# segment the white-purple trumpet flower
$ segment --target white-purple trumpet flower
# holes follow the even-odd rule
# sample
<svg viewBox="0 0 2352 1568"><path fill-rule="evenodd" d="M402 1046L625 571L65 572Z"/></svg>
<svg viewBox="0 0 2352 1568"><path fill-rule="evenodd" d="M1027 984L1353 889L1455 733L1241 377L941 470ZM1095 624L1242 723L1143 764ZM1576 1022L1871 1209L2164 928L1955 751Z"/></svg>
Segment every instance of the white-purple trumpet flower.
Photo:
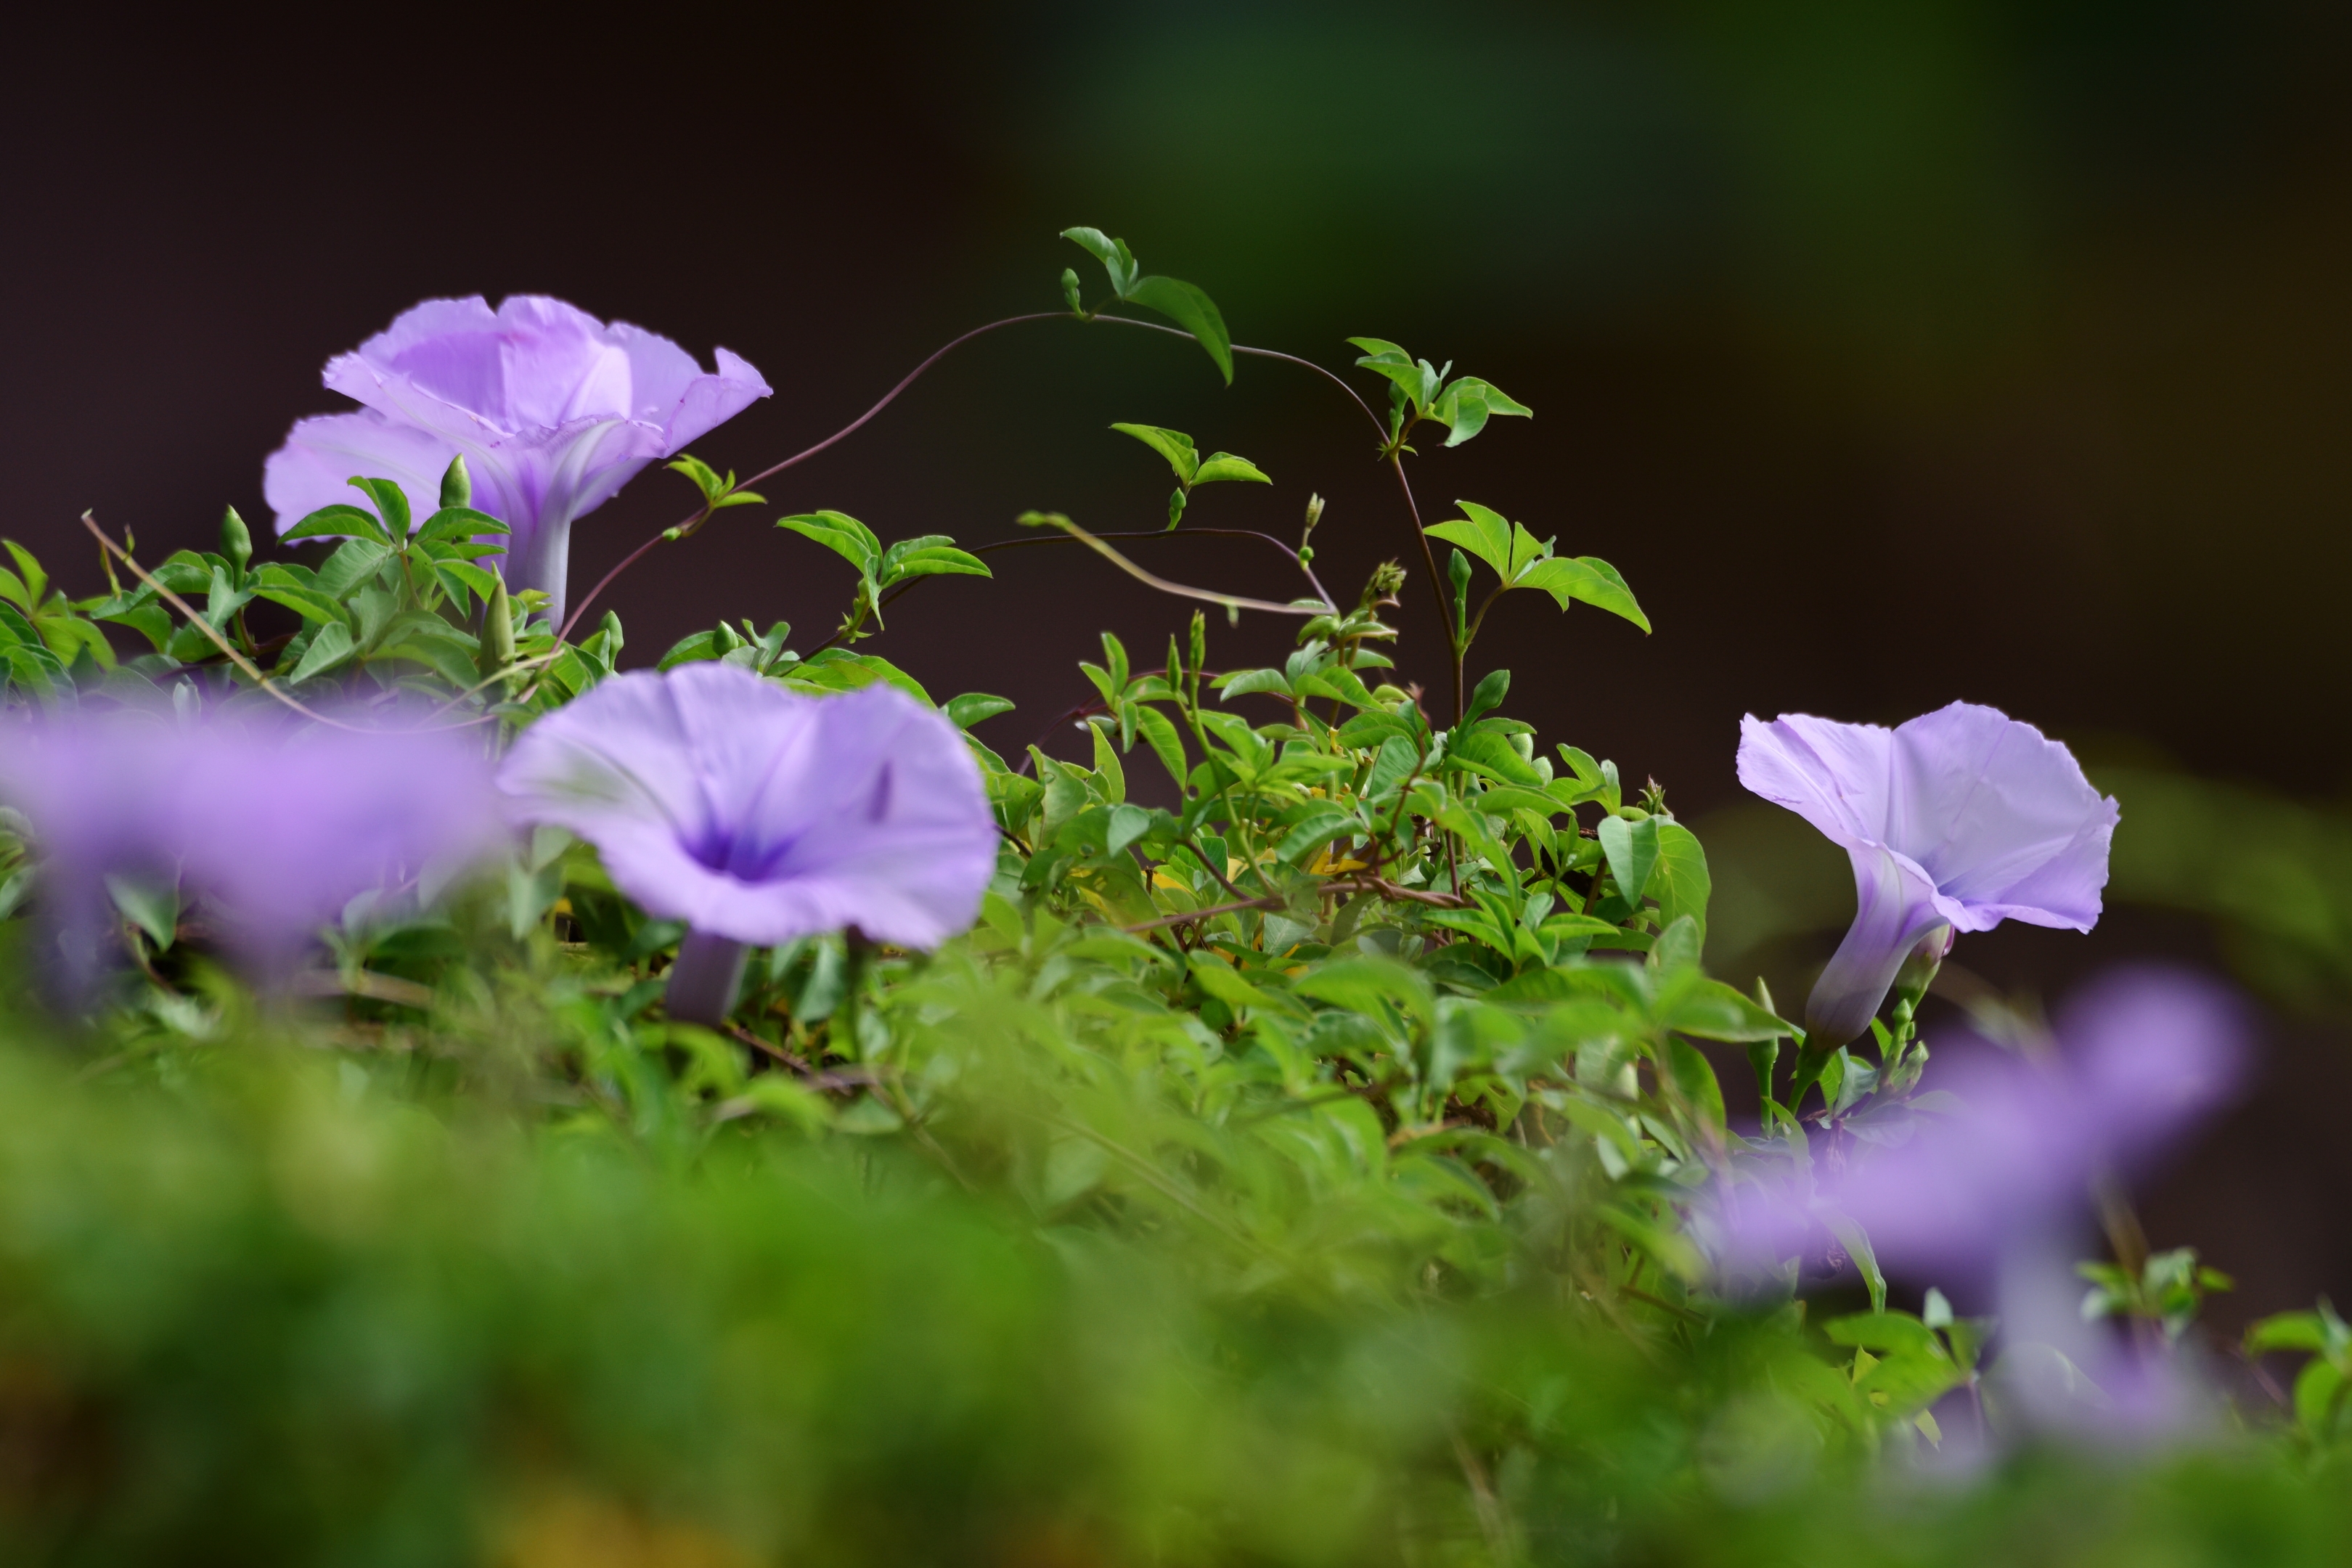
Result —
<svg viewBox="0 0 2352 1568"><path fill-rule="evenodd" d="M1798 813L1850 854L1857 886L1857 916L1808 998L1805 1021L1810 1052L1831 1051L1864 1033L1909 953L1924 943L1990 929L2006 919L2087 932L2098 919L2118 806L2090 785L2069 750L2032 727L1983 706L1957 702L1893 729L1787 714L1769 724L1747 716L1738 758L1738 780L1751 792Z"/></svg>
<svg viewBox="0 0 2352 1568"><path fill-rule="evenodd" d="M551 618L562 626L571 524L605 501L650 462L671 455L772 391L752 365L721 347L713 374L672 341L623 322L607 324L554 298L514 295L493 311L479 296L420 302L357 349L328 363L324 384L366 405L359 411L302 419L266 465L264 490L282 533L320 506L354 501L352 476L394 479L420 520L429 512L451 458L465 456L474 487L471 505L509 526L502 568L510 590L539 589L549 595Z"/></svg>
<svg viewBox="0 0 2352 1568"><path fill-rule="evenodd" d="M977 766L961 734L942 717L885 685L825 698L801 695L734 665L695 662L667 672L620 675L534 724L518 742L498 776L520 820L562 826L596 846L615 885L649 913L690 926L667 994L671 1016L707 1024L724 1019L740 983L744 949L851 927L873 941L928 950L971 925L996 864L999 837Z"/></svg>

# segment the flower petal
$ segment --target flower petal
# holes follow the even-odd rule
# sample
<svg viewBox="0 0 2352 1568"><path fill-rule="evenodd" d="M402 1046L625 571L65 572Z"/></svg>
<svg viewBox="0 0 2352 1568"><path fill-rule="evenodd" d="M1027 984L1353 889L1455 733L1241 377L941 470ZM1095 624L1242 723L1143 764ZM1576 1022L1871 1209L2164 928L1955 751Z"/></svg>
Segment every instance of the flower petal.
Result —
<svg viewBox="0 0 2352 1568"><path fill-rule="evenodd" d="M1738 782L1754 794L1792 810L1843 847L1885 843L1891 780L1892 733L1880 726L1843 723L1791 713L1767 724L1751 715L1744 717L1738 762Z"/></svg>
<svg viewBox="0 0 2352 1568"><path fill-rule="evenodd" d="M307 418L295 424L285 444L266 461L263 495L274 512L277 531L282 534L311 512L329 504L365 505L365 498L348 482L352 476L394 479L408 497L414 520L420 523L436 509L442 475L458 448L429 432L394 423L371 409L346 414ZM481 509L503 519L491 506Z"/></svg>
<svg viewBox="0 0 2352 1568"><path fill-rule="evenodd" d="M930 947L971 923L995 864L997 837L976 767L960 733L937 715L884 686L823 700L801 696L732 665L692 664L661 676L644 671L615 678L532 727L518 743L499 778L524 819L561 823L596 843L615 882L645 909L719 936L763 946L854 925L874 939L903 946Z"/></svg>
<svg viewBox="0 0 2352 1568"><path fill-rule="evenodd" d="M1893 784L1885 842L1922 865L1942 891L1971 910L1961 930L1987 930L2004 917L2087 931L2099 917L2110 839L2119 814L2116 802L2099 796L2067 748L2029 725L1983 706L1957 702L1900 726L1892 736Z"/></svg>
<svg viewBox="0 0 2352 1568"><path fill-rule="evenodd" d="M558 299L525 295L508 298L494 312L480 297L426 301L403 313L389 328L326 366L325 384L362 403L391 427L408 426L447 456L463 450L477 485L476 504L511 529L502 566L511 587L547 592L552 618L562 621L570 524L608 500L646 467L772 392L751 365L722 348L713 374L671 340L623 322L608 324ZM411 499L420 515L429 510L430 492Z"/></svg>
<svg viewBox="0 0 2352 1568"><path fill-rule="evenodd" d="M1914 862L1883 847L1863 847L1850 851L1857 884L1858 910L1851 928L1817 981L1806 1005L1807 1048L1816 1052L1843 1046L1865 1032L1910 951L1930 931L1948 921L1934 888Z"/></svg>

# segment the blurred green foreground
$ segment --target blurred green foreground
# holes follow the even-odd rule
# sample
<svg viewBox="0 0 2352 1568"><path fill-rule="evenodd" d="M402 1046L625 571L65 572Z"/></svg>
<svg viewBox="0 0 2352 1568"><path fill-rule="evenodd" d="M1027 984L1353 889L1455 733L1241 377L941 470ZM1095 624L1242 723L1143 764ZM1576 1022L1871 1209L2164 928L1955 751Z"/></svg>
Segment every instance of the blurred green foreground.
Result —
<svg viewBox="0 0 2352 1568"><path fill-rule="evenodd" d="M1510 1295L1475 1306L1386 1307L1202 1269L1182 1246L1039 1227L1008 1192L964 1191L887 1143L748 1137L673 1159L606 1133L530 1130L479 1108L420 1109L412 1067L271 1044L263 1021L252 1040L107 1071L16 1034L0 1054L0 1524L5 1562L602 1564L1260 1563L2338 1563L2352 1527L2343 1476L2280 1445L2231 1436L2155 1461L2022 1453L1972 1479L1871 1462L1790 1411L1826 1361L1790 1321L1724 1326L1684 1343L1584 1331L1573 1304Z"/></svg>

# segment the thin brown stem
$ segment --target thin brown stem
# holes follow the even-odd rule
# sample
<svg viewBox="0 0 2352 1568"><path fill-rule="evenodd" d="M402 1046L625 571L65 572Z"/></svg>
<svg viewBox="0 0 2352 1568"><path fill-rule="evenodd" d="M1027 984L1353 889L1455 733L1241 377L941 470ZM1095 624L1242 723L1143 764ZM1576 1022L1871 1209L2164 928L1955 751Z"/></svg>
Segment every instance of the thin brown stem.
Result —
<svg viewBox="0 0 2352 1568"><path fill-rule="evenodd" d="M824 439L742 480L737 488L747 488L790 468L839 443L871 421L940 360L955 349L977 338L1009 326L1034 321L1071 318L1067 310L1025 313L995 321L969 331L948 342L916 366L859 417Z"/></svg>
<svg viewBox="0 0 2352 1568"><path fill-rule="evenodd" d="M1465 650L1454 622L1444 580L1440 576L1432 546L1399 453L1391 452L1389 460L1404 500L1422 552L1447 642L1452 679L1454 721L1459 725L1466 706L1464 680Z"/></svg>
<svg viewBox="0 0 2352 1568"><path fill-rule="evenodd" d="M1160 592L1221 605L1231 612L1245 608L1265 613L1298 616L1336 615L1338 606L1327 597L1320 603L1308 605L1285 604L1191 587L1152 574L1102 542L1101 536L1095 535L1065 517L1054 515L1053 524L1084 543L1133 578Z"/></svg>
<svg viewBox="0 0 2352 1568"><path fill-rule="evenodd" d="M1253 910L1281 908L1286 900L1275 895L1243 900L1120 927L1123 931L1136 933L1204 921L1226 914Z"/></svg>
<svg viewBox="0 0 2352 1568"><path fill-rule="evenodd" d="M1431 891L1404 887L1386 879L1370 875L1349 879L1328 880L1318 887L1318 893L1349 893L1370 891L1393 901L1412 901L1444 909L1466 908L1471 900L1459 894Z"/></svg>
<svg viewBox="0 0 2352 1568"><path fill-rule="evenodd" d="M1098 539L1149 540L1191 536L1244 537L1259 540L1285 552L1299 567L1318 594L1329 602L1330 596L1310 568L1299 561L1297 551L1276 537L1257 531L1239 529L1194 528L1173 531L1162 529L1111 531L1093 535ZM968 552L977 555L1024 547L1080 542L1070 534L1057 531L969 546ZM940 574L908 579L888 588L877 602L877 608L888 606L911 589ZM809 658L840 643L845 633L837 631L811 650Z"/></svg>
<svg viewBox="0 0 2352 1568"><path fill-rule="evenodd" d="M992 321L960 335L928 356L857 418L824 439L740 481L735 489L746 489L795 466L841 442L876 417L939 361L965 342L1008 326L1036 321L1068 318L1072 313L1063 310L1026 313ZM558 633L558 643L564 642L590 605L613 581L672 531L666 529L645 542L604 575L576 605ZM713 513L708 504L676 527L682 536L697 528Z"/></svg>
<svg viewBox="0 0 2352 1568"><path fill-rule="evenodd" d="M605 574L578 604L557 634L558 646L564 643L590 605L620 575L657 544L669 538L672 531L667 529L645 542ZM689 520L689 523L708 514L708 508ZM681 531L688 525L680 524Z"/></svg>
<svg viewBox="0 0 2352 1568"><path fill-rule="evenodd" d="M1241 889L1233 882L1224 869L1211 863L1210 858L1190 837L1181 840L1183 847L1190 850L1216 881L1237 899L1248 898Z"/></svg>
<svg viewBox="0 0 2352 1568"><path fill-rule="evenodd" d="M85 511L79 520L104 549L129 569L138 580L177 610L257 686L287 707L320 723L356 732L366 732L362 727L348 724L314 710L283 690L224 637L207 620L183 599L145 571L127 552L114 543L95 522L93 512Z"/></svg>
<svg viewBox="0 0 2352 1568"><path fill-rule="evenodd" d="M873 419L926 372L954 349L980 336L1014 324L1071 317L1068 311L1043 311L1001 319L967 331L928 356L856 419L823 440L739 482L737 489L745 489L792 468L842 441ZM664 539L689 534L715 513L708 504L681 522L651 537L610 570L578 601L555 637L559 646L566 641L588 608L614 581ZM1339 387L1356 405L1385 443L1387 434L1377 415L1345 379L1316 362L1283 352L1234 344L1231 349L1236 354L1275 360L1307 368ZM1074 319L1114 322L1196 341L1196 335L1183 330L1125 317L1098 314ZM1421 531L1419 515L1400 463L1397 471L1417 535ZM1335 603L1313 573L1298 563L1326 604ZM1455 648L1453 658L1458 716L1460 708L1460 652ZM1424 536L1421 547L1434 581L1433 557ZM1297 552L1281 545L1296 561Z"/></svg>

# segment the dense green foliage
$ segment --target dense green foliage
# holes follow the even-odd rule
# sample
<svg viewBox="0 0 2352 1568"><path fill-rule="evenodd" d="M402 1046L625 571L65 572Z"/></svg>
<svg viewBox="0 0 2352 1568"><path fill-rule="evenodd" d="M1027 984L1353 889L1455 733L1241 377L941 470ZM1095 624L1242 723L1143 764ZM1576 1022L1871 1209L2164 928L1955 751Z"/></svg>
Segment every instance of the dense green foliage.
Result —
<svg viewBox="0 0 2352 1568"><path fill-rule="evenodd" d="M1890 1310L1864 1235L1843 1235L1873 1310L1817 1310L1789 1279L1732 1293L1685 1226L1699 1189L1804 1159L1809 1137L1902 1123L1927 1059L1904 998L1867 1049L1805 1058L1769 995L1706 974L1706 855L1654 788L1630 798L1615 766L1506 716L1510 674L1466 668L1487 605L1522 587L1649 624L1616 571L1468 502L1409 542L1444 608L1452 688L1429 707L1386 678L1403 567L1385 566L1347 603L1314 577L1315 503L1293 557L1313 595L1286 606L1183 589L1229 610L1296 615L1297 648L1279 668L1217 669L1205 616L1147 666L1109 632L1089 680L1087 760L980 755L1004 846L978 926L931 955L828 936L762 952L723 1031L666 1018L663 973L683 932L635 909L583 843L542 828L505 864L418 898L355 903L301 996L255 998L214 962L197 910L126 895L121 977L94 1018L66 1023L15 1005L0 1076L0 1529L20 1560L418 1563L2331 1562L2352 1533L2340 1484L2346 1335L2331 1313L2273 1321L2258 1347L2308 1358L2294 1417L2249 1414L2189 1447L2130 1458L1986 1445L2003 1415L1983 1325ZM617 616L575 645L505 595L459 473L416 532L394 487L295 531L340 538L322 561L254 563L244 527L73 602L24 552L0 583L10 693L22 702L377 703L389 721L473 725L489 747L614 671L624 644ZM839 630L803 657L785 626L715 626L661 660L726 659L810 692L916 681L858 645L919 577L987 574L981 553L823 510L780 521L858 571ZM1371 430L1402 479L1416 426L1465 442L1517 403L1367 338L1360 364L1392 389ZM1198 288L1142 274L1122 243L1077 229L1117 295L1179 321L1230 378L1238 348ZM1202 510L1197 485L1264 475L1175 431L1120 425L1171 462L1170 527ZM2156 1320L2186 1310L2153 1273L2107 1278L2117 1310ZM35 847L7 841L0 912L37 913ZM688 459L704 504L672 541L756 497ZM1764 1124L1730 1126L1719 1068L1756 1074ZM1156 582L1066 517L1025 518ZM1010 706L971 692L935 704L965 727ZM37 938L24 917L7 925L22 998ZM247 624L257 600L299 617L283 637ZM131 627L148 651L120 658L100 625ZM1167 775L1147 805L1129 786L1139 766Z"/></svg>

